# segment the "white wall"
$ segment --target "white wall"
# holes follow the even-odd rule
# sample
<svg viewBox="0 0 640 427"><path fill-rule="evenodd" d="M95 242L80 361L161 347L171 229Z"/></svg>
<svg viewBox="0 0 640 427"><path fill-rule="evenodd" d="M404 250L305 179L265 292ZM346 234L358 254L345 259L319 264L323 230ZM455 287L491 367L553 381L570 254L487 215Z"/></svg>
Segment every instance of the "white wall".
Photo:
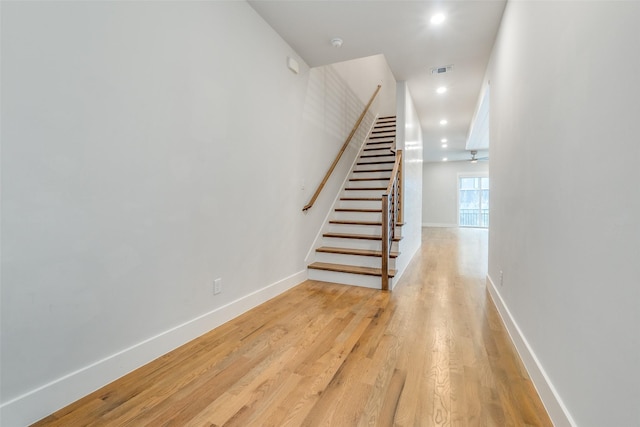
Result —
<svg viewBox="0 0 640 427"><path fill-rule="evenodd" d="M396 81L384 55L381 54L333 64L332 67L343 78L349 87L353 89L363 103L367 104L378 83L382 86L380 91L375 100L376 104L381 116L393 115L396 114Z"/></svg>
<svg viewBox="0 0 640 427"><path fill-rule="evenodd" d="M307 278L304 258L357 151L352 147L311 212L300 212L354 123L348 123L356 104L340 76L331 67L309 70L292 49L244 2L2 2L2 246L0 423L4 426L26 425ZM286 68L287 55L299 59L301 71L297 76ZM223 292L214 297L211 284L215 278L223 278Z"/></svg>
<svg viewBox="0 0 640 427"><path fill-rule="evenodd" d="M519 349L557 425L602 426L640 426L640 317L639 313L640 289L640 194L637 187L637 166L640 155L638 115L640 111L640 59L637 49L640 2L508 2L487 75L491 85L491 222L489 257L489 285ZM504 275L501 287L500 270Z"/></svg>
<svg viewBox="0 0 640 427"><path fill-rule="evenodd" d="M489 163L481 161L473 164L468 161L458 161L454 162L433 162L425 163L423 167L423 193L422 204L423 226L442 227L458 227L458 178L459 174L481 176L488 176Z"/></svg>
<svg viewBox="0 0 640 427"><path fill-rule="evenodd" d="M404 225L402 229L402 239L400 243L400 250L401 254L396 261L396 267L398 274L393 280L394 285L398 283L407 266L421 245L422 201L422 168L423 142L420 122L405 80L397 83L397 131L396 136L398 149L403 149L403 201Z"/></svg>

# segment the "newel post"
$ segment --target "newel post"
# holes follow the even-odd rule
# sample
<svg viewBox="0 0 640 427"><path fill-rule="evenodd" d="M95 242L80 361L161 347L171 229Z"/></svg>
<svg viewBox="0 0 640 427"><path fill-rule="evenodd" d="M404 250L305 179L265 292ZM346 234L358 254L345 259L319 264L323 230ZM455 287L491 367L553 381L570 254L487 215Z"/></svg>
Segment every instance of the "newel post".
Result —
<svg viewBox="0 0 640 427"><path fill-rule="evenodd" d="M388 272L389 258L389 250L390 252L389 243L389 194L382 194L382 218L381 237L382 243L381 254L382 258L381 263L381 274L382 290L389 290L389 276Z"/></svg>

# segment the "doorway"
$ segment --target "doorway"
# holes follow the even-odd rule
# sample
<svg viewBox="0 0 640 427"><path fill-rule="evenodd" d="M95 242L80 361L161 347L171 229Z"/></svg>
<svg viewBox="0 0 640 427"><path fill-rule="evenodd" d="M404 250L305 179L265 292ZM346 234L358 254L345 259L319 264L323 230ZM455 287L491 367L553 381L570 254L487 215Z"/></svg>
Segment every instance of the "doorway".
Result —
<svg viewBox="0 0 640 427"><path fill-rule="evenodd" d="M459 176L458 181L458 225L462 227L489 228L489 176Z"/></svg>

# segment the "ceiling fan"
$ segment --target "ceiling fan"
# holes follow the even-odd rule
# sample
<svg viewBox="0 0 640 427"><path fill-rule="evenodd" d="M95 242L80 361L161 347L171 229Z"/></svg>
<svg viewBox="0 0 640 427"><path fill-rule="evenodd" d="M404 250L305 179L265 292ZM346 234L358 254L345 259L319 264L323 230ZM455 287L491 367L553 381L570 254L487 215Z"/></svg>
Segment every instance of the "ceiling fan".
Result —
<svg viewBox="0 0 640 427"><path fill-rule="evenodd" d="M470 152L471 156L470 163L476 163L479 161L485 161L489 159L488 157L484 157L478 158L476 157L478 152L476 151L478 150L471 150Z"/></svg>

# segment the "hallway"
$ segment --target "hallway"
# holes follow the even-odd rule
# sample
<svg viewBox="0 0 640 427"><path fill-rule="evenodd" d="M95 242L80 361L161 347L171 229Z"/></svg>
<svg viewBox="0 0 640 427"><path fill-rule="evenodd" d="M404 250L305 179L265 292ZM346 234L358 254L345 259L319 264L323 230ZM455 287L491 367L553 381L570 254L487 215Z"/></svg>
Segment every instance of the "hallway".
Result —
<svg viewBox="0 0 640 427"><path fill-rule="evenodd" d="M308 281L44 419L36 425L68 425L284 426L313 425L348 426L355 425L442 426L548 426L552 425L513 348L485 288L487 257L487 229L423 228L422 247L391 294L370 289Z"/></svg>

